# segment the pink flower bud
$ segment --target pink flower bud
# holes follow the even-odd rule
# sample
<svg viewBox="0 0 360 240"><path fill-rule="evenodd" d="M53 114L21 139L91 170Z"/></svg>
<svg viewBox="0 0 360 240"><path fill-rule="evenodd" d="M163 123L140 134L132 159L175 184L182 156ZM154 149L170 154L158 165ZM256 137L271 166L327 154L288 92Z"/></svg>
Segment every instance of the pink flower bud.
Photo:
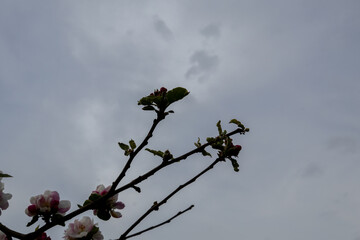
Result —
<svg viewBox="0 0 360 240"><path fill-rule="evenodd" d="M164 87L163 87L161 88L160 89L160 93L166 93L167 91L168 90Z"/></svg>
<svg viewBox="0 0 360 240"><path fill-rule="evenodd" d="M30 205L25 211L26 214L31 217L36 215L37 213L37 209L36 205Z"/></svg>
<svg viewBox="0 0 360 240"><path fill-rule="evenodd" d="M240 145L234 145L236 146L232 146L228 151L228 155L231 156L238 156L238 155L242 148Z"/></svg>
<svg viewBox="0 0 360 240"><path fill-rule="evenodd" d="M41 233L43 234L35 239L36 240L51 240L51 238L46 235L48 234L45 233Z"/></svg>

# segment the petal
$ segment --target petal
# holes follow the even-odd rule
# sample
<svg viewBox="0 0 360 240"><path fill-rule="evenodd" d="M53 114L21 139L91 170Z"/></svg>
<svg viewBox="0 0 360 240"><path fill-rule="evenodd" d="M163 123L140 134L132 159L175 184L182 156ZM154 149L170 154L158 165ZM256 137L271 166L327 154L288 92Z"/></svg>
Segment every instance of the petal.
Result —
<svg viewBox="0 0 360 240"><path fill-rule="evenodd" d="M125 205L124 203L119 201L118 203L117 201L113 207L114 208L118 209L122 209L126 206Z"/></svg>
<svg viewBox="0 0 360 240"><path fill-rule="evenodd" d="M5 200L10 200L12 198L12 194L8 193L4 193L4 195L3 196Z"/></svg>
<svg viewBox="0 0 360 240"><path fill-rule="evenodd" d="M35 205L30 205L30 207L29 205L27 209L26 207L25 213L29 216L31 217L36 215L37 213L37 209Z"/></svg>
<svg viewBox="0 0 360 240"><path fill-rule="evenodd" d="M62 200L62 202L61 200L58 206L58 212L60 213L64 213L70 209L71 205L70 201L66 200Z"/></svg>
<svg viewBox="0 0 360 240"><path fill-rule="evenodd" d="M86 216L84 216L80 221L83 226L85 226L86 231L89 232L91 231L94 225L92 218L91 220L90 217Z"/></svg>
<svg viewBox="0 0 360 240"><path fill-rule="evenodd" d="M92 237L93 240L103 240L104 239L103 235L102 235L100 230L98 230Z"/></svg>
<svg viewBox="0 0 360 240"><path fill-rule="evenodd" d="M123 217L121 216L123 215L119 212L114 211L110 211L112 217L117 218Z"/></svg>
<svg viewBox="0 0 360 240"><path fill-rule="evenodd" d="M50 192L49 198L52 200L59 201L60 200L59 193L57 191L54 191Z"/></svg>
<svg viewBox="0 0 360 240"><path fill-rule="evenodd" d="M54 199L53 198L50 202L50 207L53 209L57 209L59 204L59 201Z"/></svg>
<svg viewBox="0 0 360 240"><path fill-rule="evenodd" d="M6 210L9 206L9 205L8 201L4 200L6 201L1 201L0 204L0 208L4 210Z"/></svg>

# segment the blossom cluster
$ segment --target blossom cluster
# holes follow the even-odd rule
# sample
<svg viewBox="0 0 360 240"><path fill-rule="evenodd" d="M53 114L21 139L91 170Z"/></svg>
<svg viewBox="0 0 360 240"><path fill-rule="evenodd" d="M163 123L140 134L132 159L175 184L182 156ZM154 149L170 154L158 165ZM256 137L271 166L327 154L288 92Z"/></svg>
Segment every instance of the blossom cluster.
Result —
<svg viewBox="0 0 360 240"><path fill-rule="evenodd" d="M151 93L150 96L162 96L166 94L167 90L165 87L161 87L159 91L157 88L154 92L155 93Z"/></svg>
<svg viewBox="0 0 360 240"><path fill-rule="evenodd" d="M100 207L101 208L94 209L94 215L98 216L101 219L106 220L110 219L110 215L115 218L119 218L123 216L122 215L119 211L115 211L115 209L123 209L125 206L124 202L118 201L118 194L115 194L115 195L111 197L107 200L105 205ZM91 200L91 199L95 199L94 200L106 195L109 191L111 187L112 186L109 186L105 188L105 186L101 184L97 186L96 190L94 190L89 198L85 203L86 204L92 201Z"/></svg>
<svg viewBox="0 0 360 240"><path fill-rule="evenodd" d="M1 210L6 210L9 206L8 199L9 201L12 197L12 194L8 193L5 193L3 192L4 188L4 184L2 181L1 183L2 177L0 177L0 216L1 214ZM0 174L2 174L2 171L0 171Z"/></svg>
<svg viewBox="0 0 360 240"><path fill-rule="evenodd" d="M80 220L75 219L74 223L70 223L67 230L65 230L65 234L64 239L67 240L85 239L94 240L103 240L104 238L101 232L97 226L90 217L85 216Z"/></svg>
<svg viewBox="0 0 360 240"><path fill-rule="evenodd" d="M51 217L55 215L56 214L63 215L70 209L71 205L70 201L66 200L61 200L60 202L60 198L58 192L54 191L46 190L43 194L37 195L30 198L30 201L31 205L30 205L25 209L25 213L29 216L32 217L36 217L41 216L43 217L45 221L49 221Z"/></svg>

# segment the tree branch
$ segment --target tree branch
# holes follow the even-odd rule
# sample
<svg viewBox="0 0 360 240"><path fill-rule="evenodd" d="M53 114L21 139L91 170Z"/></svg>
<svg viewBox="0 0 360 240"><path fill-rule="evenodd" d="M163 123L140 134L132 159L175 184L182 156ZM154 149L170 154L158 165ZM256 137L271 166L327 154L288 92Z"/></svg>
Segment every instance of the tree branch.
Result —
<svg viewBox="0 0 360 240"><path fill-rule="evenodd" d="M161 111L157 112L157 117L158 118L154 119L152 126L149 131L148 133L140 145L136 148L134 152L131 153L129 158L127 162L122 171L117 178L113 183L110 190L109 191L110 194L115 191L116 188L120 182L125 176L127 171L131 166L131 164L133 160L140 151L148 144L148 140L153 136L153 133L155 129L159 122L165 118L165 116L164 111Z"/></svg>
<svg viewBox="0 0 360 240"><path fill-rule="evenodd" d="M125 240L130 232L143 220L153 211L158 209L161 205L165 204L168 200L181 190L187 186L194 182L201 176L207 172L211 169L219 162L225 160L222 158L218 158L206 168L194 177L189 180L185 183L181 185L172 192L166 197L158 203L156 203L147 210L140 218L123 233L118 240Z"/></svg>
<svg viewBox="0 0 360 240"><path fill-rule="evenodd" d="M127 236L126 239L134 237L140 235L145 232L152 230L166 224L170 223L172 220L186 212L190 210L195 206L193 205L192 205L186 209L182 211L180 211L175 215L167 220L161 223L148 228L133 234Z"/></svg>
<svg viewBox="0 0 360 240"><path fill-rule="evenodd" d="M8 228L4 225L0 223L0 230L8 236L10 236L21 239L23 236L24 238L24 234L22 234L18 232L12 230Z"/></svg>
<svg viewBox="0 0 360 240"><path fill-rule="evenodd" d="M207 143L188 152L176 158L163 162L143 175L140 176L136 178L130 182L115 190L114 193L119 193L140 183L156 173L157 172L167 166L178 162L186 159L190 156L196 153L201 152L207 147L216 141L212 141ZM238 133L242 134L246 132L245 131L239 128L225 135L229 137Z"/></svg>

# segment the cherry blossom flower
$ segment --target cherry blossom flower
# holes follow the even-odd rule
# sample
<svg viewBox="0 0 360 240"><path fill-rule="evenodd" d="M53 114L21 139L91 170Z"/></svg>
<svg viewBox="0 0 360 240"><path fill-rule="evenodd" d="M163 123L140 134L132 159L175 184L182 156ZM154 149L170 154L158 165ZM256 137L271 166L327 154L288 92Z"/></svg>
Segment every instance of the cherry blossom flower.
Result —
<svg viewBox="0 0 360 240"><path fill-rule="evenodd" d="M70 210L71 204L68 200L61 200L60 202L60 198L58 193L59 192L46 190L43 194L31 197L30 200L31 205L28 206L25 211L26 214L31 217L31 216L49 214L57 214L64 215L66 211Z"/></svg>
<svg viewBox="0 0 360 240"><path fill-rule="evenodd" d="M0 240L8 240L7 236L6 235L6 234L1 231L0 232Z"/></svg>
<svg viewBox="0 0 360 240"><path fill-rule="evenodd" d="M69 240L83 239L96 240L103 240L104 238L99 229L93 221L93 220L86 216L85 216L80 220L75 219L74 223L70 223L67 230L65 230L65 234L64 239Z"/></svg>
<svg viewBox="0 0 360 240"><path fill-rule="evenodd" d="M111 216L115 218L119 218L123 216L122 215L120 212L116 211L113 210L116 209L123 209L125 206L124 202L118 201L118 193L107 200L106 204L107 205L103 208L106 209L110 212ZM97 186L96 190L92 192L92 194L96 194L102 196L106 195L109 191L111 187L112 186L109 186L105 188L105 186L101 184ZM98 215L99 211L98 209L95 209L94 212L95 215Z"/></svg>
<svg viewBox="0 0 360 240"><path fill-rule="evenodd" d="M8 199L9 201L12 197L12 194L8 193L5 193L3 192L4 188L4 183L1 182L1 178L0 180L0 216L1 214L1 210L6 210L9 206L9 204Z"/></svg>

